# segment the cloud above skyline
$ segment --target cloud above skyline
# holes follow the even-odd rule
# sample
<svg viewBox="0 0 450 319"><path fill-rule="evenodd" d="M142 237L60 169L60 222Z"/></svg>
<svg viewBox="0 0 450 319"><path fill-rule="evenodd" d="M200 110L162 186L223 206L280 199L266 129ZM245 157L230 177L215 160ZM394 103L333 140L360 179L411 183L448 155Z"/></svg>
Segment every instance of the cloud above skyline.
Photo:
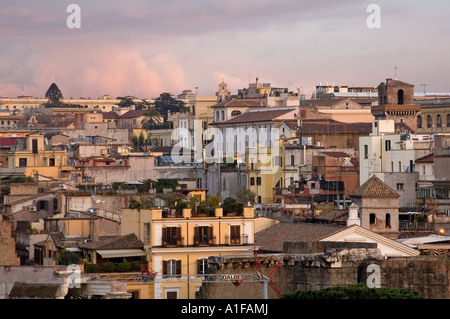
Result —
<svg viewBox="0 0 450 319"><path fill-rule="evenodd" d="M207 1L203 0L180 1L142 0L120 1L116 0L78 1L67 2L52 0L35 1L27 0L19 1L3 0L0 15L0 95L12 97L23 94L42 97L52 82L57 83L66 98L90 97L96 98L104 94L114 96L133 95L144 98L153 98L164 92L178 94L185 89L197 90L200 95L214 95L220 81L224 79L233 93L253 82L256 77L275 86L287 87L291 90L301 86L308 96L320 82L339 85L376 86L388 77L393 77L396 66L399 79L416 85L416 91L421 91L425 82L427 91L450 92L449 65L447 57L450 22L446 16L450 9L450 4L447 0L417 1L380 1L376 3L381 9L381 29L369 29L366 24L369 14L365 9L374 1L288 0ZM70 15L65 9L73 2L81 7L81 29L69 29L65 22Z"/></svg>

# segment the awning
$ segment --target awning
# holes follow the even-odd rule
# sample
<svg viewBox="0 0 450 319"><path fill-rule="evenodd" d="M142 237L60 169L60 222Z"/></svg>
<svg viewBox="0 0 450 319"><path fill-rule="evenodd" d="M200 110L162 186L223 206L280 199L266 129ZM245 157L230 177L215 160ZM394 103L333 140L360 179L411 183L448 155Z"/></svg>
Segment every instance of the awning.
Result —
<svg viewBox="0 0 450 319"><path fill-rule="evenodd" d="M138 249L120 249L118 250L97 250L97 253L101 255L104 258L127 257L140 256L146 256L146 252L144 250Z"/></svg>

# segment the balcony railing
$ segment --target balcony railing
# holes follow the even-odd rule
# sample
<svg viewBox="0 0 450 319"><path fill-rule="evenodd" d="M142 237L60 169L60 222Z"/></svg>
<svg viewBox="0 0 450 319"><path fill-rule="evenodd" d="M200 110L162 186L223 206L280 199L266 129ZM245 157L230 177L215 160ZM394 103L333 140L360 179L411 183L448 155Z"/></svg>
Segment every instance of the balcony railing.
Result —
<svg viewBox="0 0 450 319"><path fill-rule="evenodd" d="M248 235L232 236L228 235L226 236L225 237L225 244L232 245L244 245L249 243L248 240Z"/></svg>
<svg viewBox="0 0 450 319"><path fill-rule="evenodd" d="M177 247L184 246L184 237L182 236L180 237L176 237L162 238L162 246L165 247Z"/></svg>
<svg viewBox="0 0 450 319"><path fill-rule="evenodd" d="M432 229L434 228L434 224L433 223L423 222L404 221L403 221L400 221L399 226L400 229Z"/></svg>
<svg viewBox="0 0 450 319"><path fill-rule="evenodd" d="M210 236L206 237L194 236L193 238L193 242L195 246L203 246L212 245L216 245L216 236Z"/></svg>

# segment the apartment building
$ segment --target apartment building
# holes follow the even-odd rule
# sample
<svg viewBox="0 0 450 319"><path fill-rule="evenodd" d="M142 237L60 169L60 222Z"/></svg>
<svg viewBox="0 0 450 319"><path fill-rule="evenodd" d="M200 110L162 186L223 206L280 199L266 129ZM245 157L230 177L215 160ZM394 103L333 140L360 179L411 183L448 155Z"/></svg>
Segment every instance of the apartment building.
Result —
<svg viewBox="0 0 450 319"><path fill-rule="evenodd" d="M201 285L207 266L207 260L209 256L237 255L247 254L254 243L255 221L253 213L253 207L244 207L243 212L224 215L222 208L216 208L212 216L201 216L195 213L191 213L191 209L184 209L182 214L176 214L166 209L151 209L138 211L134 210L124 210L122 221L122 234L133 232L144 244L150 269L156 273L154 280L154 295L156 299L195 299L195 295Z"/></svg>

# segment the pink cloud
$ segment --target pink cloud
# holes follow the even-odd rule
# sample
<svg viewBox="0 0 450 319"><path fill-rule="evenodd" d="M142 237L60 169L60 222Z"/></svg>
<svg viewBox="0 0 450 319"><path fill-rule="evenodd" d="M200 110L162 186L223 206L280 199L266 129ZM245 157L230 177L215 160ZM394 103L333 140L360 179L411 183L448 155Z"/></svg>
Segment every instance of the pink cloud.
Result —
<svg viewBox="0 0 450 319"><path fill-rule="evenodd" d="M31 94L42 97L50 84L54 81L60 88L65 98L91 97L96 98L104 94L109 94L114 97L128 95L134 95L144 98L158 97L161 92L171 89L176 91L170 93L179 94L185 87L185 82L183 70L171 54L158 54L149 58L144 58L138 49L130 49L126 47L118 49L97 48L86 46L75 49L72 47L64 49L58 48L48 50L48 55L35 59L37 70L31 84L25 90ZM17 95L17 85L9 85L5 90L3 86L3 91L7 94ZM92 54L84 54L90 50Z"/></svg>

